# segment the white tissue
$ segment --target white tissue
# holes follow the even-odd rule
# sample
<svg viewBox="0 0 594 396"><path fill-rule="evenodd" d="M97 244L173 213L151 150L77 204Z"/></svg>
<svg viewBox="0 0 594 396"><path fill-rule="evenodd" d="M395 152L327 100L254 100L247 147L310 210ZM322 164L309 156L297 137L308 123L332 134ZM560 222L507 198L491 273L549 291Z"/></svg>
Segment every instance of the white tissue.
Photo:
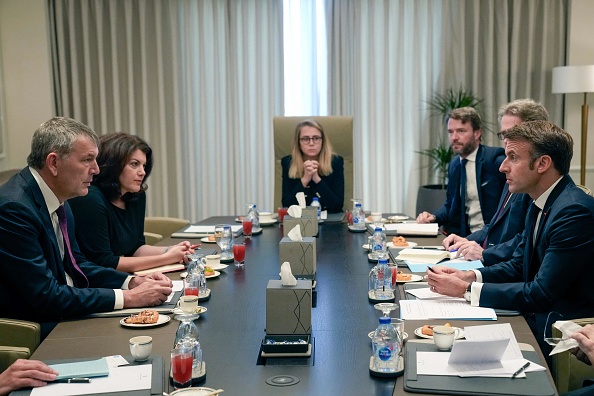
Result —
<svg viewBox="0 0 594 396"><path fill-rule="evenodd" d="M303 239L302 240L302 235L300 230L300 226L298 223L287 235L290 239L292 241L297 241L301 242Z"/></svg>
<svg viewBox="0 0 594 396"><path fill-rule="evenodd" d="M293 205L288 208L288 212L287 212L291 217L296 218L301 218L302 214L302 209L300 206L296 205Z"/></svg>
<svg viewBox="0 0 594 396"><path fill-rule="evenodd" d="M297 285L297 281L293 274L292 275L291 267L289 262L284 262L281 266L280 274L281 280L283 286L295 286Z"/></svg>
<svg viewBox="0 0 594 396"><path fill-rule="evenodd" d="M577 331L581 329L581 326L571 321L557 321L552 325L562 332L562 338L567 338L571 335ZM564 341L560 341L552 350L549 355L553 355L559 353L572 349L579 346L576 340L571 338Z"/></svg>
<svg viewBox="0 0 594 396"><path fill-rule="evenodd" d="M305 208L306 206L305 194L302 192L300 192L295 195L299 205L301 208Z"/></svg>

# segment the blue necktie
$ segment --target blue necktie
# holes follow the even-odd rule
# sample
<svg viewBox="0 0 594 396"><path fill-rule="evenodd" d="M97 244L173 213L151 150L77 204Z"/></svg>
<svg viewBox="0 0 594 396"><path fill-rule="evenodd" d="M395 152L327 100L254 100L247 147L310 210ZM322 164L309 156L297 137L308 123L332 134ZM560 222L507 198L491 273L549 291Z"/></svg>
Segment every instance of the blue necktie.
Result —
<svg viewBox="0 0 594 396"><path fill-rule="evenodd" d="M460 230L461 236L466 236L469 234L468 227L468 223L466 213L466 189L467 179L466 170L465 166L468 161L467 159L461 159L460 182L460 195L461 201Z"/></svg>

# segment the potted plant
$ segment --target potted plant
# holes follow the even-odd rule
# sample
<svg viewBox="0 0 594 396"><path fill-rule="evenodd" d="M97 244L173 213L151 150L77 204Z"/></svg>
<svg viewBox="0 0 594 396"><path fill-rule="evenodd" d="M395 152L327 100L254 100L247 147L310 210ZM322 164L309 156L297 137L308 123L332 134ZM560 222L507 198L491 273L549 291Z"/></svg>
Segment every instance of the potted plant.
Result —
<svg viewBox="0 0 594 396"><path fill-rule="evenodd" d="M438 176L440 184L427 185L419 187L417 202L417 213L424 211L432 212L439 208L445 200L446 195L447 177L448 166L454 154L448 142L440 131L439 137L435 146L431 148L420 151L418 153L429 157L432 162L432 168ZM457 90L450 88L443 94L437 93L430 99L426 102L431 113L440 117L442 121L443 126L447 128L448 116L450 111L457 108L466 107L478 108L483 101L471 92L459 87Z"/></svg>

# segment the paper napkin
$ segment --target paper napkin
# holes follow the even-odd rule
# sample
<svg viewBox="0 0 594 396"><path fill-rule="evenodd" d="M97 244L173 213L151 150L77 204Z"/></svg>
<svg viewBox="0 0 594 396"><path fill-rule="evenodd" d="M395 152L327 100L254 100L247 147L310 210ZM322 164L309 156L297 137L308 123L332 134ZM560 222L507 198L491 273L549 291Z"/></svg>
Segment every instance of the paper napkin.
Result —
<svg viewBox="0 0 594 396"><path fill-rule="evenodd" d="M581 328L581 326L571 321L557 321L552 325L562 332L562 338L567 338ZM559 342L552 350L549 355L553 355L559 353L578 347L579 345L576 340L571 338Z"/></svg>
<svg viewBox="0 0 594 396"><path fill-rule="evenodd" d="M297 281L295 277L292 273L290 263L288 262L284 262L281 266L281 270L280 274L281 280L283 286L295 286L297 285Z"/></svg>
<svg viewBox="0 0 594 396"><path fill-rule="evenodd" d="M301 242L303 240L302 237L299 224L297 224L288 234L287 236L289 237L291 241L297 241Z"/></svg>
<svg viewBox="0 0 594 396"><path fill-rule="evenodd" d="M297 205L293 205L288 208L288 212L287 212L291 217L296 218L301 218L302 214L302 207L301 207Z"/></svg>
<svg viewBox="0 0 594 396"><path fill-rule="evenodd" d="M300 192L295 195L299 205L301 208L305 208L306 206L305 194L302 192Z"/></svg>

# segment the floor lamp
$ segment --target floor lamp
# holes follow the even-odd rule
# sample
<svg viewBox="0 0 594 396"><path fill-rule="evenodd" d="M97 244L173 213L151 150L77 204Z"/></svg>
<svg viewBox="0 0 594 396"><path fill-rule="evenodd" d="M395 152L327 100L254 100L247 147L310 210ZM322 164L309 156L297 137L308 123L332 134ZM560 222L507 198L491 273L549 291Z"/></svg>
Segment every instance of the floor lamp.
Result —
<svg viewBox="0 0 594 396"><path fill-rule="evenodd" d="M562 66L553 68L552 85L552 93L560 93L564 94L573 93L583 93L584 97L584 101L582 106L581 141L580 176L580 184L585 186L586 155L587 143L588 115L587 93L594 92L594 65L585 65L581 66Z"/></svg>

